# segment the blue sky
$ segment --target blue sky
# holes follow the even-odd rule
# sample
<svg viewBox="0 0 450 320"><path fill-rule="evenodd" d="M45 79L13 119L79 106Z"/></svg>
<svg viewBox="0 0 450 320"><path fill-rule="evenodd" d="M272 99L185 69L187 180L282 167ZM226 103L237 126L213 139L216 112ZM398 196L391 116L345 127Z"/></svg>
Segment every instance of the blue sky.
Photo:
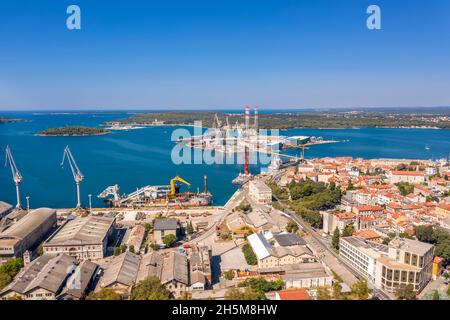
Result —
<svg viewBox="0 0 450 320"><path fill-rule="evenodd" d="M247 104L258 105L263 108L450 106L450 0L397 0L393 1L365 0L149 0L108 1L98 0L1 0L0 5L0 110L37 109L68 109L237 108ZM382 12L382 31L369 31L366 27L366 8L371 4L380 5ZM81 7L82 30L70 31L66 28L66 9L72 3Z"/></svg>

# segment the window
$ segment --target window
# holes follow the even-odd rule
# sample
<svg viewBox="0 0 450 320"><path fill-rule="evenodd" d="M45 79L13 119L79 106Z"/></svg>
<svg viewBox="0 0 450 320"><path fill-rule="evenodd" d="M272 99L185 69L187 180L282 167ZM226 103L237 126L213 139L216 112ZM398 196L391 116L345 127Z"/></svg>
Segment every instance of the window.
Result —
<svg viewBox="0 0 450 320"><path fill-rule="evenodd" d="M411 256L409 252L405 252L404 257L404 262L405 264L409 264L411 263L410 260Z"/></svg>
<svg viewBox="0 0 450 320"><path fill-rule="evenodd" d="M407 273L408 275L407 271L401 271L401 281L403 282L407 282Z"/></svg>
<svg viewBox="0 0 450 320"><path fill-rule="evenodd" d="M394 281L399 281L400 277L400 272L399 270L395 270L394 273Z"/></svg>
<svg viewBox="0 0 450 320"><path fill-rule="evenodd" d="M418 257L415 253L414 255L413 253L412 258L411 264L415 266L417 266L418 258Z"/></svg>

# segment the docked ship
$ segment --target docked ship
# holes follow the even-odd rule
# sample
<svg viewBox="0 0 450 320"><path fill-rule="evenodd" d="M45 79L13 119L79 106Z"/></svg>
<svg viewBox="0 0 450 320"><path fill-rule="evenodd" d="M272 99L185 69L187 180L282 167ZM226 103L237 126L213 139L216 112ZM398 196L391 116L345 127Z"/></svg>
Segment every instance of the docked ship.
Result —
<svg viewBox="0 0 450 320"><path fill-rule="evenodd" d="M186 185L190 187L190 183L178 176L177 176L170 180L170 185L150 185L142 187L131 193L121 195L119 192L120 188L117 184L106 188L103 192L98 195L98 198L101 198L112 207L183 207L206 206L212 204L212 197L207 188L207 177L204 176L204 192L181 192L180 189L182 184Z"/></svg>

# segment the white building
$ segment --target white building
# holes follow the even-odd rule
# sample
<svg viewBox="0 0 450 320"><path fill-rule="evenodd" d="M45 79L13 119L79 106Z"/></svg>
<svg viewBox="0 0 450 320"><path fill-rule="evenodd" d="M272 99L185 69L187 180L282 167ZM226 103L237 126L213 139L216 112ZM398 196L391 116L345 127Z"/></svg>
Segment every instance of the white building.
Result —
<svg viewBox="0 0 450 320"><path fill-rule="evenodd" d="M263 269L267 269L302 263L316 262L316 258L310 249L306 245L282 246L272 247L263 234L255 233L247 237L250 245L258 260L258 268Z"/></svg>
<svg viewBox="0 0 450 320"><path fill-rule="evenodd" d="M387 174L388 180L389 178L389 183L393 184L401 182L405 182L413 184L421 184L425 182L425 173L421 171L392 171Z"/></svg>
<svg viewBox="0 0 450 320"><path fill-rule="evenodd" d="M272 201L272 191L265 183L260 180L251 180L249 184L249 194L252 199L259 203L271 203Z"/></svg>
<svg viewBox="0 0 450 320"><path fill-rule="evenodd" d="M368 241L355 237L345 237L340 239L340 256L349 264L357 270L369 281L377 288L393 293L397 288L411 284L417 292L423 289L430 280L432 267L434 246L426 243L414 240L398 238L393 239L388 246Z"/></svg>

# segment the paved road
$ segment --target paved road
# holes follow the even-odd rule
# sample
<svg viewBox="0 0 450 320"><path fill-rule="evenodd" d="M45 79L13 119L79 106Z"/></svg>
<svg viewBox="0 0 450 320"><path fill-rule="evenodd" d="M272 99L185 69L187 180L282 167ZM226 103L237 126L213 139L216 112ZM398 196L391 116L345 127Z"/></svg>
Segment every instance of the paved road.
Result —
<svg viewBox="0 0 450 320"><path fill-rule="evenodd" d="M354 269L341 259L338 254L328 247L327 240L322 238L316 231L293 212L284 205L284 212L304 230L309 234L305 238L316 252L320 260L324 262L329 268L342 278L345 283L350 286L358 280L363 278L358 271ZM392 298L387 294L380 290L374 290L377 297L381 299L389 300ZM280 203L284 203L278 199L274 196L274 198ZM372 286L369 282L368 286Z"/></svg>
<svg viewBox="0 0 450 320"><path fill-rule="evenodd" d="M225 217L229 215L234 208L244 199L245 193L244 189L238 189L228 201L222 209L217 209L218 213L215 216L213 224L199 236L186 243L192 245L197 244L204 241L210 237L214 236L215 231L217 226L221 224Z"/></svg>

